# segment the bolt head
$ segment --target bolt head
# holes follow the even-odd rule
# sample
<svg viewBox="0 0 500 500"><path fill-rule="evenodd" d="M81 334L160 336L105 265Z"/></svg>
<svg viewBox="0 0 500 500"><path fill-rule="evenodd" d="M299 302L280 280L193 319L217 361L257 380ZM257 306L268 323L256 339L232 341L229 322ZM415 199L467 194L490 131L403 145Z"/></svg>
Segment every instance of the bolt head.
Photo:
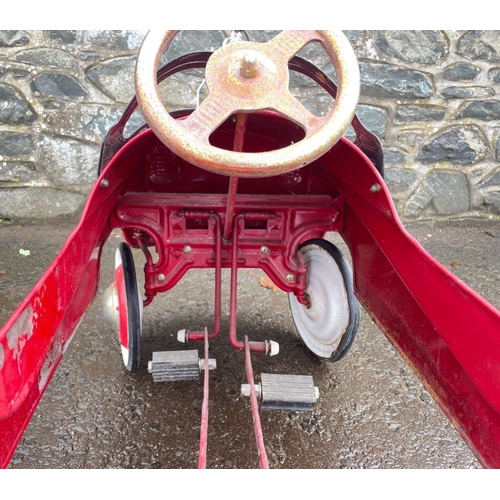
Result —
<svg viewBox="0 0 500 500"><path fill-rule="evenodd" d="M257 73L258 67L258 60L256 54L251 51L245 54L241 60L240 71L241 76L248 79L255 77Z"/></svg>

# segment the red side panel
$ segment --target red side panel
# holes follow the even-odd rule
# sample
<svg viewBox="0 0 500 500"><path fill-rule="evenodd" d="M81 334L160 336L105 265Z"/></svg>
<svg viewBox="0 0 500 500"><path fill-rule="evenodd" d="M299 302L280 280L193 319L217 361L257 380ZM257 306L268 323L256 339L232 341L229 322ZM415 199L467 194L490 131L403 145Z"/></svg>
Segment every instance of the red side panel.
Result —
<svg viewBox="0 0 500 500"><path fill-rule="evenodd" d="M0 466L6 467L42 395L86 310L96 294L99 276L99 263L101 249L110 232L108 221L111 212L131 171L139 162L137 157L142 151L137 147L134 158L129 151L127 161L121 161L118 154L101 176L108 181L103 184L99 180L90 195L80 222L52 264L0 331Z"/></svg>
<svg viewBox="0 0 500 500"><path fill-rule="evenodd" d="M332 182L346 201L345 222L342 234L351 249L358 297L375 321L418 374L444 411L475 452L484 466L500 468L500 313L431 257L405 230L399 221L388 190L369 161L349 143L344 142L335 147L335 156L331 153L323 160L328 166Z"/></svg>

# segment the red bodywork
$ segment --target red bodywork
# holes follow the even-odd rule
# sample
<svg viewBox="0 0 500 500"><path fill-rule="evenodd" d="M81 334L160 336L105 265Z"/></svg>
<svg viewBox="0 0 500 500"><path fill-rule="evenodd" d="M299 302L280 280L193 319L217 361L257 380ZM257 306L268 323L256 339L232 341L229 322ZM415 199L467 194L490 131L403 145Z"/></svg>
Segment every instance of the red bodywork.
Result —
<svg viewBox="0 0 500 500"><path fill-rule="evenodd" d="M500 467L500 313L436 262L402 226L382 177L363 151L344 138L330 152L301 170L273 178L239 180L232 224L233 242L218 236L225 223L229 179L191 166L165 148L149 130L144 130L119 150L102 172L91 193L80 221L55 260L0 332L0 465L6 467L80 320L97 292L101 249L113 228L121 228L129 244L142 248L156 247L157 261L149 255L146 266L146 303L175 285L189 268L225 267L253 267L263 269L281 290L303 295L306 269L296 256L298 246L309 239L323 237L327 231L338 231L351 250L356 294L370 315L415 371L486 467ZM275 116L264 114L250 117L245 146L250 151L280 147L300 138L296 127ZM228 121L213 140L219 147L230 147L235 125Z"/></svg>

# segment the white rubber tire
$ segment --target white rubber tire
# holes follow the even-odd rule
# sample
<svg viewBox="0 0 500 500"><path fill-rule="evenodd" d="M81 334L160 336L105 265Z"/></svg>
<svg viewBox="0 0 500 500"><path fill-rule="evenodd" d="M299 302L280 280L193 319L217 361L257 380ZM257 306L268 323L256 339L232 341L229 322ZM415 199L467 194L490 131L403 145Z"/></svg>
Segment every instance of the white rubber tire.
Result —
<svg viewBox="0 0 500 500"><path fill-rule="evenodd" d="M337 361L343 357L351 345L359 325L360 309L359 304L354 295L352 280L352 272L349 264L337 247L326 240L310 240L299 249L304 257L308 269L307 276L306 293L311 303L307 307L300 303L294 294L289 294L289 300L292 316L298 331L307 348L318 357L332 361Z"/></svg>

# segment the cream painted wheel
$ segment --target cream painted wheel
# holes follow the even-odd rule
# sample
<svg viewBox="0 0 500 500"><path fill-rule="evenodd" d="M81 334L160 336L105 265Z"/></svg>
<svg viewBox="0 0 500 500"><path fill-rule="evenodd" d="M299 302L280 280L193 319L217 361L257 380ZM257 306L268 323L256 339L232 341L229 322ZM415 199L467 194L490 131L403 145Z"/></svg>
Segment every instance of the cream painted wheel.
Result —
<svg viewBox="0 0 500 500"><path fill-rule="evenodd" d="M294 294L289 294L290 309L297 329L307 348L314 354L320 358L332 361L337 361L343 357L350 347L358 329L360 317L360 306L353 293L352 273L349 264L337 247L328 241L319 239L307 242L299 249L305 260L308 269L306 291L310 303L307 307L300 303Z"/></svg>

